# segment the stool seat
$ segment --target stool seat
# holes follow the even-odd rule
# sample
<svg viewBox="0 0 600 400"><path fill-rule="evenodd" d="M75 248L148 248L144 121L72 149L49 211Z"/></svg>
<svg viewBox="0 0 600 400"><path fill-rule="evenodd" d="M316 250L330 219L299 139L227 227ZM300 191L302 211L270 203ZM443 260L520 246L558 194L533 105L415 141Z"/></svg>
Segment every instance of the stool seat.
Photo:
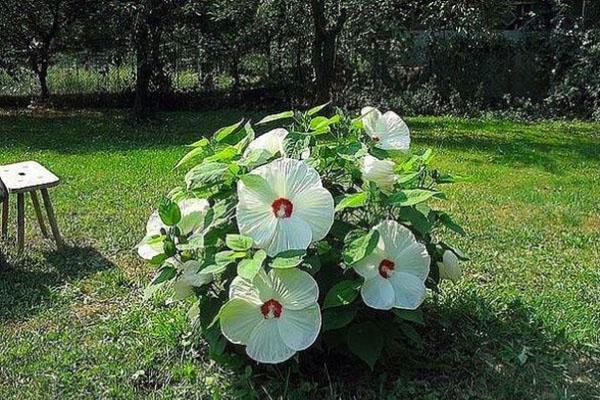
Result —
<svg viewBox="0 0 600 400"><path fill-rule="evenodd" d="M25 194L29 193L40 228L44 237L48 236L38 197L36 191L40 191L52 233L58 248L62 248L62 240L49 194L48 189L61 183L58 177L37 162L33 161L27 161L18 163L0 166L0 201L2 205L0 232L2 238L6 238L8 233L9 201L12 194L16 195L17 199L17 242L19 254L23 251L25 239Z"/></svg>
<svg viewBox="0 0 600 400"><path fill-rule="evenodd" d="M60 182L59 178L47 169L37 162L33 161L27 161L18 163L0 166L0 180L4 185L8 193L22 193L50 187L57 186Z"/></svg>

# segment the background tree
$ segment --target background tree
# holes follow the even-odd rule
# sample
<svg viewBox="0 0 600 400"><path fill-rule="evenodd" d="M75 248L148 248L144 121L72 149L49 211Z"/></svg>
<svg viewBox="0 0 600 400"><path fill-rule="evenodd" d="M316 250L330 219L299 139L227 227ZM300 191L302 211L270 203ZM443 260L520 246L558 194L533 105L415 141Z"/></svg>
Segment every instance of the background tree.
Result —
<svg viewBox="0 0 600 400"><path fill-rule="evenodd" d="M335 75L336 50L337 40L347 18L347 10L342 5L340 1L334 1L330 4L325 0L311 0L310 3L314 35L312 49L312 61L315 75L316 93L318 102L329 101L331 94L331 90Z"/></svg>
<svg viewBox="0 0 600 400"><path fill-rule="evenodd" d="M48 69L53 61L54 56L59 52L67 50L76 40L72 35L76 33L77 23L90 13L95 2L91 0L3 0L0 4L0 40L3 44L4 49L3 64L8 65L15 63L20 63L36 74L39 82L40 91L39 95L40 101L44 102L48 100L50 94L47 81Z"/></svg>

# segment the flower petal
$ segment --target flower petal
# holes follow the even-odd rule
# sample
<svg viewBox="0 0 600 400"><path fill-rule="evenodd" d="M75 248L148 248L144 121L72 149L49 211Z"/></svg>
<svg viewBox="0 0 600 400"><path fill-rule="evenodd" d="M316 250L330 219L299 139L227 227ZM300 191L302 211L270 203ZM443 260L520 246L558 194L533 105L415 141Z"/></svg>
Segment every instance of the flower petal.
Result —
<svg viewBox="0 0 600 400"><path fill-rule="evenodd" d="M396 181L396 176L394 172L395 164L389 160L380 160L372 156L367 154L363 159L361 163L361 169L363 180L375 182L380 188L387 190L391 190Z"/></svg>
<svg viewBox="0 0 600 400"><path fill-rule="evenodd" d="M160 234L160 232L161 228L165 227L160 218L158 210L154 210L152 214L150 216L146 226L146 234L147 236L151 236Z"/></svg>
<svg viewBox="0 0 600 400"><path fill-rule="evenodd" d="M288 134L287 130L282 128L278 128L267 132L263 134L251 142L248 146L243 155L246 156L252 151L262 149L267 151L274 155L279 152L283 155L284 153L283 141Z"/></svg>
<svg viewBox="0 0 600 400"><path fill-rule="evenodd" d="M455 282L462 276L462 272L459 263L458 257L451 250L446 250L443 255L443 262L438 262L439 274L441 279L447 279L451 280Z"/></svg>
<svg viewBox="0 0 600 400"><path fill-rule="evenodd" d="M231 342L237 344L245 344L247 343L254 328L261 323L264 319L259 307L254 304L249 303L241 299L231 299L221 308L220 315L220 325L223 335Z"/></svg>
<svg viewBox="0 0 600 400"><path fill-rule="evenodd" d="M303 219L293 214L288 218L283 218L277 219L277 226L271 242L266 250L269 256L274 257L279 253L288 250L305 250L310 245L312 238L312 232L310 227Z"/></svg>
<svg viewBox="0 0 600 400"><path fill-rule="evenodd" d="M376 275L374 278L366 279L361 288L361 295L366 305L372 308L384 310L388 310L393 307L395 300L394 290L390 282L386 279Z"/></svg>
<svg viewBox="0 0 600 400"><path fill-rule="evenodd" d="M303 309L316 303L319 293L317 282L314 279L309 273L296 268L290 269L272 269L269 274L273 290L285 309L296 310Z"/></svg>
<svg viewBox="0 0 600 400"><path fill-rule="evenodd" d="M418 277L422 280L425 280L429 273L430 258L425 246L416 241L414 234L407 228L395 221L391 220L387 220L382 222L375 227L380 233L380 241L379 245L383 245L383 251L396 263L396 271L410 273Z"/></svg>
<svg viewBox="0 0 600 400"><path fill-rule="evenodd" d="M430 257L425 246L419 242L415 242L400 252L397 257L396 271L411 274L417 277L423 281L425 281L430 272Z"/></svg>
<svg viewBox="0 0 600 400"><path fill-rule="evenodd" d="M302 192L295 195L292 200L294 207L294 215L298 216L310 226L312 237L312 241L317 241L322 239L327 235L333 224L334 218L334 200L330 192L321 186L319 181L319 184L306 189Z"/></svg>
<svg viewBox="0 0 600 400"><path fill-rule="evenodd" d="M387 111L378 122L377 127L383 131L380 137L381 140L375 146L385 150L395 149L393 150L408 150L410 146L410 133L407 125L397 114L392 111Z"/></svg>
<svg viewBox="0 0 600 400"><path fill-rule="evenodd" d="M280 318L277 320L280 334L285 344L289 347L297 351L303 350L311 346L318 336L321 326L321 313L318 304L313 304L312 306L299 310L295 310L284 308Z"/></svg>
<svg viewBox="0 0 600 400"><path fill-rule="evenodd" d="M378 275L379 274L378 269L380 263L385 257L380 249L376 248L373 252L362 260L353 265L353 269L361 276L366 279L369 279Z"/></svg>
<svg viewBox="0 0 600 400"><path fill-rule="evenodd" d="M203 199L192 198L190 199L185 199L178 203L182 216L181 221L177 224L183 234L187 235L202 228L204 221L204 215L210 206L207 200Z"/></svg>
<svg viewBox="0 0 600 400"><path fill-rule="evenodd" d="M364 107L361 111L361 115L363 115L362 119L364 131L371 137L379 137L379 133L377 133L377 123L381 118L381 112L375 108L371 107Z"/></svg>
<svg viewBox="0 0 600 400"><path fill-rule="evenodd" d="M230 284L229 293L229 298L231 299L238 298L259 306L268 300L274 297L275 293L272 288L271 278L261 269L252 282L239 276L235 277Z"/></svg>
<svg viewBox="0 0 600 400"><path fill-rule="evenodd" d="M246 351L249 357L259 362L273 364L280 363L292 357L297 352L286 345L281 336L279 329L277 319L263 319L255 327L251 333L247 344Z"/></svg>
<svg viewBox="0 0 600 400"><path fill-rule="evenodd" d="M271 243L276 232L278 224L278 220L275 216L269 204L269 209L262 209L258 207L248 207L240 202L237 207L236 215L239 232L243 235L249 236L253 239L255 247L266 249Z"/></svg>
<svg viewBox="0 0 600 400"><path fill-rule="evenodd" d="M415 309L421 305L426 295L426 289L423 280L411 274L398 271L392 274L388 280L393 287L395 295L394 306L396 308L411 309Z"/></svg>
<svg viewBox="0 0 600 400"><path fill-rule="evenodd" d="M152 244L144 243L147 238L144 238L138 246L137 252L140 257L147 260L152 260L156 256L163 253L163 243L161 242Z"/></svg>

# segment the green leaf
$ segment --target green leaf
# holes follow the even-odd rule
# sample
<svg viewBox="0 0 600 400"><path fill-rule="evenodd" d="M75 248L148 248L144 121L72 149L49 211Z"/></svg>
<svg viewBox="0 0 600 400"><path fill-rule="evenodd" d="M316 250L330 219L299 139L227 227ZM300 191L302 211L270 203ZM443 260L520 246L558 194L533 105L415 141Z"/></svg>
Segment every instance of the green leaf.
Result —
<svg viewBox="0 0 600 400"><path fill-rule="evenodd" d="M233 159L239 152L237 148L233 146L229 146L224 147L211 156L204 159L204 163L217 162L227 162Z"/></svg>
<svg viewBox="0 0 600 400"><path fill-rule="evenodd" d="M368 196L368 192L360 192L358 193L350 194L345 196L338 204L335 208L335 212L341 211L347 208L354 208L362 206L365 204Z"/></svg>
<svg viewBox="0 0 600 400"><path fill-rule="evenodd" d="M206 138L201 138L201 139L189 145L186 146L189 147L203 147L208 145L209 144L209 140Z"/></svg>
<svg viewBox="0 0 600 400"><path fill-rule="evenodd" d="M419 157L425 165L429 164L432 159L433 155L433 153L432 149L428 148L430 149L426 149Z"/></svg>
<svg viewBox="0 0 600 400"><path fill-rule="evenodd" d="M329 131L329 126L340 122L341 118L340 116L336 114L330 118L320 116L313 118L310 122L310 129L313 131L312 134L320 134L325 133Z"/></svg>
<svg viewBox="0 0 600 400"><path fill-rule="evenodd" d="M241 251L247 251L252 247L253 243L253 239L247 236L236 234L227 234L226 239L226 246L232 250Z"/></svg>
<svg viewBox="0 0 600 400"><path fill-rule="evenodd" d="M402 207L405 206L410 206L426 201L434 196L438 198L442 198L442 194L440 192L422 189L413 189L409 190L402 190L397 192L390 196L389 200L393 205Z"/></svg>
<svg viewBox="0 0 600 400"><path fill-rule="evenodd" d="M170 265L166 265L159 269L159 270L157 274L153 279L150 284L152 285L156 285L167 281L172 279L173 278L177 275L177 270L174 266Z"/></svg>
<svg viewBox="0 0 600 400"><path fill-rule="evenodd" d="M422 325L424 324L423 313L421 310L394 309L393 309L392 312L399 318L403 320L414 322Z"/></svg>
<svg viewBox="0 0 600 400"><path fill-rule="evenodd" d="M340 308L324 310L322 315L323 327L323 332L339 329L347 325L352 322L356 315L357 311L356 307L343 307L345 308Z"/></svg>
<svg viewBox="0 0 600 400"><path fill-rule="evenodd" d="M400 323L399 327L403 334L412 341L412 342L420 347L422 347L423 343L423 339L422 338L419 334L414 328L414 327L406 323Z"/></svg>
<svg viewBox="0 0 600 400"><path fill-rule="evenodd" d="M230 135L237 131L238 128L243 124L244 120L245 119L243 119L238 122L229 126L228 126L221 128L215 132L213 136L217 142L221 142L222 141Z"/></svg>
<svg viewBox="0 0 600 400"><path fill-rule="evenodd" d="M170 226L175 226L180 222L181 218L181 213L178 204L167 198L165 196L161 201L158 209L161 220L165 225Z"/></svg>
<svg viewBox="0 0 600 400"><path fill-rule="evenodd" d="M185 180L189 189L193 189L201 187L206 184L216 183L220 183L228 170L229 166L228 164L219 162L211 162L209 163L203 163L192 168L185 176Z"/></svg>
<svg viewBox="0 0 600 400"><path fill-rule="evenodd" d="M473 181L472 177L468 176L457 175L445 174L437 174L434 178L436 182L436 183L441 184L447 183L468 182Z"/></svg>
<svg viewBox="0 0 600 400"><path fill-rule="evenodd" d="M375 323L369 321L351 326L347 335L347 344L351 352L367 363L372 370L380 356L384 345L383 336L384 334Z"/></svg>
<svg viewBox="0 0 600 400"><path fill-rule="evenodd" d="M291 118L295 115L293 111L285 111L275 114L269 115L260 120L257 124L258 125L264 124L278 120Z"/></svg>
<svg viewBox="0 0 600 400"><path fill-rule="evenodd" d="M267 150L263 149L253 149L243 158L239 161L239 165L246 166L250 169L263 164L270 160L274 155Z"/></svg>
<svg viewBox="0 0 600 400"><path fill-rule="evenodd" d="M351 266L360 261L373 252L379 240L379 232L375 230L371 230L370 232L366 233L354 231L347 235L343 252L344 261L346 265Z"/></svg>
<svg viewBox="0 0 600 400"><path fill-rule="evenodd" d="M299 132L291 132L284 138L284 150L287 156L292 158L296 157L297 158L307 149L308 149L311 143L312 137L310 134Z"/></svg>
<svg viewBox="0 0 600 400"><path fill-rule="evenodd" d="M213 264L204 268L199 271L200 274L217 274L221 273L226 270L226 265L220 264Z"/></svg>
<svg viewBox="0 0 600 400"><path fill-rule="evenodd" d="M322 265L320 257L318 255L315 255L308 257L304 260L304 264L303 264L306 268L307 272L308 272L312 275L314 275L320 270Z"/></svg>
<svg viewBox="0 0 600 400"><path fill-rule="evenodd" d="M163 253L162 253L154 256L149 262L150 265L155 266L160 266L167 258L165 254Z"/></svg>
<svg viewBox="0 0 600 400"><path fill-rule="evenodd" d="M264 178L258 175L249 173L251 174L240 175L240 179L248 188L258 192L267 193L271 192L270 186Z"/></svg>
<svg viewBox="0 0 600 400"><path fill-rule="evenodd" d="M439 213L438 216L439 221L445 226L451 230L461 235L466 235L466 233L462 227L453 220L449 214L445 213Z"/></svg>
<svg viewBox="0 0 600 400"><path fill-rule="evenodd" d="M321 105L316 106L308 110L307 113L310 116L314 115L318 113L323 109L328 106L331 102L328 102Z"/></svg>
<svg viewBox="0 0 600 400"><path fill-rule="evenodd" d="M361 284L360 281L354 280L343 280L334 285L328 292L324 300L323 309L348 305L354 301L357 298Z"/></svg>
<svg viewBox="0 0 600 400"><path fill-rule="evenodd" d="M243 278L250 280L253 280L255 276L260 270L267 255L264 250L258 250L254 255L252 259L244 259L239 262L237 269L237 274Z"/></svg>
<svg viewBox="0 0 600 400"><path fill-rule="evenodd" d="M159 269L159 270L149 285L144 289L144 293L143 298L146 300L150 299L166 282L174 278L177 274L177 270L174 266L170 265L166 265Z"/></svg>
<svg viewBox="0 0 600 400"><path fill-rule="evenodd" d="M230 263L234 262L238 259L243 258L248 254L245 252L237 252L229 250L225 251L222 251L215 254L215 263L218 265L226 265Z"/></svg>
<svg viewBox="0 0 600 400"><path fill-rule="evenodd" d="M176 164L175 169L185 164L194 159L201 158L205 157L210 151L207 147L210 142L205 138L204 138L194 144L194 148L181 158L181 160Z"/></svg>
<svg viewBox="0 0 600 400"><path fill-rule="evenodd" d="M276 255L276 256L271 263L271 267L277 269L284 269L291 268L295 267L301 263L307 251L301 250L287 250Z"/></svg>
<svg viewBox="0 0 600 400"><path fill-rule="evenodd" d="M430 208L423 204L417 204L419 205L408 207L400 207L399 217L401 221L409 223L419 233L423 236L429 233L433 227L433 223L429 219Z"/></svg>
<svg viewBox="0 0 600 400"><path fill-rule="evenodd" d="M409 183L415 180L420 174L420 172L409 172L407 173L403 173L398 175L397 183L404 184Z"/></svg>

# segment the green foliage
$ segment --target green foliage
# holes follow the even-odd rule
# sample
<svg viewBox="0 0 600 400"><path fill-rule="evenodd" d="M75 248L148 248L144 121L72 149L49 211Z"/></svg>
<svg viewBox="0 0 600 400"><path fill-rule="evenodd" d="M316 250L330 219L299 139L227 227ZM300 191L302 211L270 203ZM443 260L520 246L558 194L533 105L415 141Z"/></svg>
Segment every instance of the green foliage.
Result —
<svg viewBox="0 0 600 400"><path fill-rule="evenodd" d="M301 362L317 359L311 368L297 368L293 361L274 370L241 363L242 354L227 368L207 359L206 345L192 338L186 312L192 301L166 304L170 291L161 292L147 302L139 295L155 267L143 265L132 253L149 212L171 188L180 184L180 174L171 168L185 152L181 145L197 140L198 125L212 132L219 126L240 120L241 111L171 112L152 124L134 125L126 122L127 114L117 111L37 112L33 119L30 113L6 110L1 113L0 165L35 157L69 182L50 191L61 230L71 247L58 254L30 220L26 225L27 253L19 258L11 241L0 243L0 332L4 345L0 354L0 365L7 365L0 388L1 398L147 398L150 390L156 399L190 397L250 398L269 395L273 398L457 398L542 398L566 392L574 398L593 398L598 391L593 352L600 327L595 317L598 282L596 275L598 233L595 216L599 185L595 184L597 173L598 124L579 122L522 123L504 120L426 117L408 118L416 148L433 147L436 167L471 176L474 183L446 186L455 221L468 222L468 237L452 237L455 243L469 252L468 273L459 285L443 284L441 292L424 306L425 326L415 326L424 341L421 349L406 341L401 354L375 366L376 374L364 373L364 366L333 351L322 355L315 349L298 355ZM360 305L360 298L353 305L323 311L324 330L330 315ZM324 333L340 335L344 328Z"/></svg>
<svg viewBox="0 0 600 400"><path fill-rule="evenodd" d="M339 282L332 287L327 294L324 300L323 307L324 309L341 306L345 306L350 304L358 297L360 286L360 282L348 280L343 281Z"/></svg>
<svg viewBox="0 0 600 400"><path fill-rule="evenodd" d="M203 227L187 237L173 229L166 231L162 241L165 255L176 264L195 259L201 266L197 271L168 279L175 287L184 278L195 288L194 292L201 300L208 295L226 301L232 277L236 275L252 285L257 275L279 269L284 283L287 270L299 268L309 272L323 291L322 302L324 331L340 331L349 350L372 367L382 354L383 337L368 341L362 336L394 330L415 341L418 336L409 323L423 323L419 312L396 313L396 318L380 319L372 309L359 306L358 300L365 283L354 267L374 253L377 246L390 238L380 238L380 231L372 228L385 220L400 221L429 249L432 264L442 261L444 250L450 247L440 239L443 227L464 234L462 229L447 212L435 210L433 206L446 197L437 187L438 183L452 183L453 177L433 169L433 153L430 148L413 154L395 149L380 149L369 136L360 117L351 118L340 110L329 116L316 116L327 104L305 112L289 111L273 114L261 119L258 124L287 121L287 134L275 152L271 154L273 143L261 149L251 124L243 119L236 123L217 130L210 139L200 139L191 145L192 149L178 164L191 166L185 177L187 188L172 191L179 201L189 196L206 198L212 206L204 214ZM316 170L324 187L337 199L331 232L322 239L304 249L291 248L269 257L265 248L253 249L264 245L264 237L250 237L254 231L238 233L239 220L236 224L239 185L266 204L251 202L250 207L266 207L265 212L274 212L271 202L283 195L275 189L284 182L270 183L267 178L253 172L255 168L270 162L277 157L297 159ZM166 225L178 223L176 202L164 199L158 211ZM217 346L212 355L219 358L225 349L219 332L211 329L202 333L209 343ZM439 280L439 270L433 267L427 284L436 291ZM365 157L376 156L370 176L364 168ZM152 261L155 266L168 262L164 257ZM258 147L252 152L246 151L251 142ZM387 272L377 263L381 276L386 277ZM381 172L377 163L386 164ZM395 335L389 339L397 344ZM202 317L202 303L198 310Z"/></svg>

